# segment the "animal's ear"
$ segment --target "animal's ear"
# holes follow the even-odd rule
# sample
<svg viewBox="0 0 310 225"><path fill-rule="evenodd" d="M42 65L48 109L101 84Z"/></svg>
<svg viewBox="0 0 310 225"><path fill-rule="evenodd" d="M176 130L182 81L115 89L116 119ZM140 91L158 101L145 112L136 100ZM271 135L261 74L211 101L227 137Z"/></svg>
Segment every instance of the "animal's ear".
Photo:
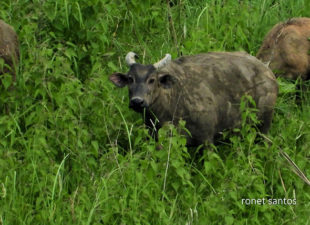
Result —
<svg viewBox="0 0 310 225"><path fill-rule="evenodd" d="M163 74L165 75L160 75L159 77L159 81L160 85L167 89L172 87L175 83L176 82L176 78L169 74Z"/></svg>
<svg viewBox="0 0 310 225"><path fill-rule="evenodd" d="M123 87L127 85L128 83L128 79L127 75L120 73L116 73L112 74L109 78L109 79L112 83L118 87L122 88Z"/></svg>

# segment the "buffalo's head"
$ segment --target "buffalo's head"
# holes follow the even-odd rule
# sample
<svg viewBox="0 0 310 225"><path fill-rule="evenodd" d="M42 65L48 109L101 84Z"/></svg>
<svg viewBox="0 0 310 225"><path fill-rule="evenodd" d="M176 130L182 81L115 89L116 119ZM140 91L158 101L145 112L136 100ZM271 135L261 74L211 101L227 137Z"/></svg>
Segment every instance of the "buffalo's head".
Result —
<svg viewBox="0 0 310 225"><path fill-rule="evenodd" d="M129 98L130 100L129 107L133 109L138 112L142 112L144 108L148 108L153 102L157 100L159 93L161 89L168 89L172 87L175 82L175 78L163 69L165 66L171 62L171 56L172 55L168 54L162 59L156 63L151 65L144 65L136 63L135 60L137 56L134 52L129 52L126 57L126 61L129 67L129 71L127 74L117 73L112 74L109 79L118 87L122 88L123 87L128 86L129 92Z"/></svg>

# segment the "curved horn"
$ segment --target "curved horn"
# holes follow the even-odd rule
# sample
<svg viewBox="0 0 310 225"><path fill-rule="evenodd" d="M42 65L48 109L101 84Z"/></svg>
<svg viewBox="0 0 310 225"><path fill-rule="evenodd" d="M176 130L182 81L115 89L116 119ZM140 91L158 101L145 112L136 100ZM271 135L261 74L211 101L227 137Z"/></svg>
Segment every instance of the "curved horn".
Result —
<svg viewBox="0 0 310 225"><path fill-rule="evenodd" d="M125 60L126 60L127 65L130 66L135 63L136 63L135 60L135 58L138 58L137 54L133 52L129 52L126 56Z"/></svg>
<svg viewBox="0 0 310 225"><path fill-rule="evenodd" d="M159 69L163 67L171 62L171 56L170 54L166 54L164 58L157 62L152 65L157 69Z"/></svg>

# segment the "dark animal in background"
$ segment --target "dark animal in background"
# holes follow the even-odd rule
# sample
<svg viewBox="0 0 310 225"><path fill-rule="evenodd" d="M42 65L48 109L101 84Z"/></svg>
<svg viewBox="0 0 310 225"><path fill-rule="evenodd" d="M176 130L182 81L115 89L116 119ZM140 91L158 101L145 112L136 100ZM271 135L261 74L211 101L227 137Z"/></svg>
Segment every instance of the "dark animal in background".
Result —
<svg viewBox="0 0 310 225"><path fill-rule="evenodd" d="M129 107L140 113L145 113L145 124L150 127L157 123L157 129L167 122L172 122L177 125L180 119L186 120L186 127L192 135L187 137L188 141L187 146L196 146L208 142L213 143L215 135L224 130L240 126L241 120L240 105L241 97L244 95L252 96L256 104L258 111L258 117L262 122L260 128L262 132L267 132L271 124L273 113L273 109L276 101L278 90L277 82L271 70L254 57L242 52L231 53L225 52L217 52L181 57L175 60L171 61L171 56L168 54L160 61L152 65L143 65L135 62L136 54L131 52L126 55L126 61L130 68L128 74L115 73L110 76L110 80L118 87L128 86L130 103ZM154 122L156 117L159 123Z"/></svg>
<svg viewBox="0 0 310 225"><path fill-rule="evenodd" d="M13 77L13 80L15 80L16 74L16 68L19 61L19 49L18 38L16 33L12 27L4 22L4 21L0 20L0 58L2 58L4 62L5 63L1 63L0 70L0 75L4 73L11 73Z"/></svg>
<svg viewBox="0 0 310 225"><path fill-rule="evenodd" d="M295 79L300 77L304 80L310 79L310 57L309 53L310 47L310 18L293 18L284 22L276 24L269 32L266 36L258 53L257 58L267 64L274 72L276 76L281 76L286 78Z"/></svg>

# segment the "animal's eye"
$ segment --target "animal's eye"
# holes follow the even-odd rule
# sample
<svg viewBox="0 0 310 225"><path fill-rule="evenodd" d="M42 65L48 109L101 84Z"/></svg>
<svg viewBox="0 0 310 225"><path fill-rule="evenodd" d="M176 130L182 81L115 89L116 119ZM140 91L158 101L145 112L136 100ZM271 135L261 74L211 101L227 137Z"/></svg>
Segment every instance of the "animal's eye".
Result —
<svg viewBox="0 0 310 225"><path fill-rule="evenodd" d="M153 79L152 77L150 80L149 78L148 84L153 84L155 81L154 77Z"/></svg>
<svg viewBox="0 0 310 225"><path fill-rule="evenodd" d="M130 75L128 78L128 82L129 84L133 83L133 79Z"/></svg>

